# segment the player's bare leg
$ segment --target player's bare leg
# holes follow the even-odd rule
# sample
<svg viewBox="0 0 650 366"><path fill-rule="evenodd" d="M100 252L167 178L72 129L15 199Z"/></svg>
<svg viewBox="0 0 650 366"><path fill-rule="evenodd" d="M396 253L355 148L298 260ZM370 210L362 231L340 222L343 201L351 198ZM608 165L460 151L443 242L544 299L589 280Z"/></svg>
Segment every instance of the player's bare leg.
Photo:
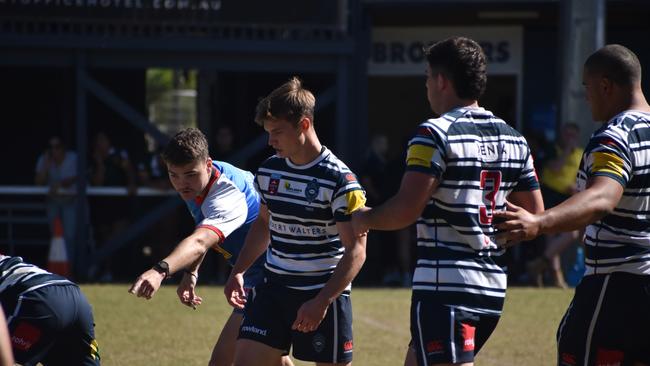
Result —
<svg viewBox="0 0 650 366"><path fill-rule="evenodd" d="M234 359L234 351L235 349L240 326L243 319L243 314L232 312L222 330L220 335L213 349L208 366L232 366ZM271 364L274 366L294 366L289 356L283 356L277 363Z"/></svg>
<svg viewBox="0 0 650 366"><path fill-rule="evenodd" d="M246 339L238 339L236 345L234 365L237 366L248 366L252 365L259 366L276 366L279 359L281 359L283 351L255 341Z"/></svg>

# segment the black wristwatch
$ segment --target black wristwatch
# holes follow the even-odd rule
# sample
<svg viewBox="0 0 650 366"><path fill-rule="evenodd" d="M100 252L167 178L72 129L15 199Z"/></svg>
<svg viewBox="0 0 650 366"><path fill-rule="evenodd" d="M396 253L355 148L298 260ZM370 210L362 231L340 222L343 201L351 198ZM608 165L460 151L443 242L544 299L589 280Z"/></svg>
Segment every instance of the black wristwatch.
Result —
<svg viewBox="0 0 650 366"><path fill-rule="evenodd" d="M166 278L170 276L169 266L167 262L163 260L161 260L151 268L158 272L165 275L165 279Z"/></svg>

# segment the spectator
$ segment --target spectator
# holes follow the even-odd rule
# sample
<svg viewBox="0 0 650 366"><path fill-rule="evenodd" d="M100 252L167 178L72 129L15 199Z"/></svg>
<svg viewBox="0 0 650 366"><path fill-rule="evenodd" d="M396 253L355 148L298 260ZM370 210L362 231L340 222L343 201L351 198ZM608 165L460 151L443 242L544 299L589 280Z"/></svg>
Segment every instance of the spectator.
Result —
<svg viewBox="0 0 650 366"><path fill-rule="evenodd" d="M544 199L544 204L547 209L555 206L570 197L576 190L576 175L584 149L578 146L579 126L573 123L566 123L561 128L560 136L545 164L541 176L542 192ZM544 251L540 256L528 264L529 274L537 286L543 286L543 275L546 270L551 270L551 282L554 287L568 288L561 267L560 255L566 248L577 240L579 235L578 230L546 236L546 243Z"/></svg>
<svg viewBox="0 0 650 366"><path fill-rule="evenodd" d="M113 146L111 140L105 132L100 132L95 136L92 153L92 161L90 169L91 182L93 186L127 187L128 197L103 196L91 197L91 215L97 246L103 246L107 240L127 227L129 220L129 213L134 212L134 196L136 192L136 173L126 150L119 149ZM103 281L110 281L114 276L110 268L104 268L99 279ZM104 265L110 266L108 260Z"/></svg>
<svg viewBox="0 0 650 366"><path fill-rule="evenodd" d="M49 186L49 192L47 196L47 214L51 232L54 233L54 223L57 218L61 220L68 259L71 264L75 263L76 210L75 193L77 174L77 154L67 150L61 138L54 136L49 139L47 148L38 159L35 171L35 184Z"/></svg>

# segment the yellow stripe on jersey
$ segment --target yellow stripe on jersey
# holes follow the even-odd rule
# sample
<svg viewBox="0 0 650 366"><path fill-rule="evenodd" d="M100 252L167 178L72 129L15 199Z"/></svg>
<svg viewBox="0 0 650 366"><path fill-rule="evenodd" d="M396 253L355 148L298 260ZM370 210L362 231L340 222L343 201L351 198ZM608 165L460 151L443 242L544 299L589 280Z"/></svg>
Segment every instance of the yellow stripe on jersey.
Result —
<svg viewBox="0 0 650 366"><path fill-rule="evenodd" d="M347 204L347 209L345 213L348 215L362 207L364 207L366 202L366 198L362 190L358 190L347 192L345 196Z"/></svg>
<svg viewBox="0 0 650 366"><path fill-rule="evenodd" d="M617 155L613 153L607 152L592 152L593 162L591 170L591 173L610 173L616 175L620 177L624 177L624 163L622 158Z"/></svg>
<svg viewBox="0 0 650 366"><path fill-rule="evenodd" d="M434 147L422 145L414 144L409 147L407 154L406 163L407 166L414 166L412 165L422 166L426 168L431 168L431 161L433 157L435 151Z"/></svg>

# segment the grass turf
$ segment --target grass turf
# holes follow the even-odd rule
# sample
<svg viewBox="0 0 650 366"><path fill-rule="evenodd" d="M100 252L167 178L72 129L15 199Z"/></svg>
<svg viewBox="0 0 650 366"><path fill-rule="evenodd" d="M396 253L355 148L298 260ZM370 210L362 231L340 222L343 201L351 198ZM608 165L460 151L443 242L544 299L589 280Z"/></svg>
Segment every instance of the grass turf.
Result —
<svg viewBox="0 0 650 366"><path fill-rule="evenodd" d="M82 289L94 308L96 331L103 365L160 365L206 365L221 328L231 311L223 296L221 287L204 286L197 289L198 293L205 301L196 311L181 304L176 297L174 286L165 286L149 301L127 294L128 284L116 285L83 285ZM555 363L555 332L560 319L571 299L573 291L554 289L510 288L508 292L503 316L496 330L476 359L477 366L510 365L545 366ZM364 366L402 365L409 338L409 313L410 289L354 288L353 293L355 347L353 364ZM296 366L309 365L313 363L295 361Z"/></svg>

